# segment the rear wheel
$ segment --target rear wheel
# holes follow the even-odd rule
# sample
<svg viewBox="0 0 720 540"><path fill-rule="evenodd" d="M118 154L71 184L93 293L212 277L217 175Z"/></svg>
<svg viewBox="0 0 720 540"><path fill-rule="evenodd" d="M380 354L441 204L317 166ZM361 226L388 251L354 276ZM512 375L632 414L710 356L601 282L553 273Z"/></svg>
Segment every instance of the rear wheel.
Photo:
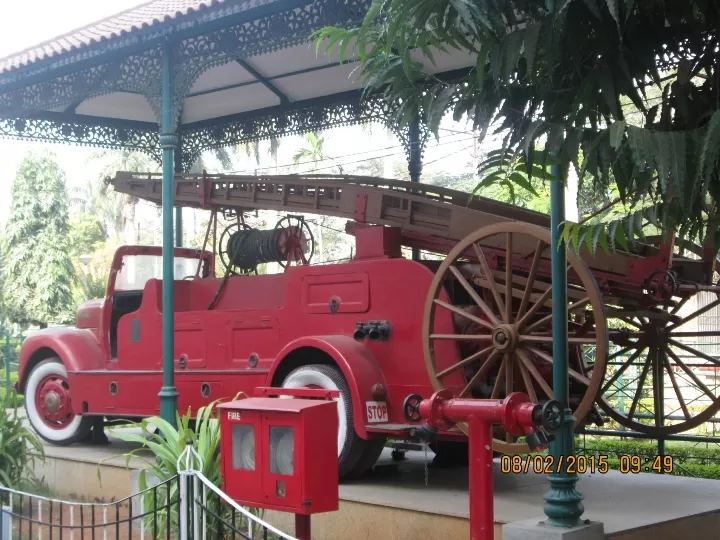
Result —
<svg viewBox="0 0 720 540"><path fill-rule="evenodd" d="M360 477L374 466L378 460L384 449L386 444L387 438L382 436L367 440L362 440L363 451L356 465L344 478L347 479L355 479Z"/></svg>
<svg viewBox="0 0 720 540"><path fill-rule="evenodd" d="M433 465L437 467L456 467L463 468L468 467L469 461L469 449L468 442L450 441L437 441L429 445L431 449L435 454L433 461Z"/></svg>
<svg viewBox="0 0 720 540"><path fill-rule="evenodd" d="M717 383L720 366L718 343L720 332L713 318L703 320L706 314L715 314L720 304L720 296L711 290L671 296L655 306L607 305L608 315L612 325L610 339L614 349L609 357L605 380L598 397L598 403L610 418L625 428L658 437L682 433L699 428L714 417L720 409L720 390ZM720 283L720 258L712 264L703 262L703 246L675 237L674 244L673 266L681 278L707 284ZM648 244L659 247L664 240L658 236L644 239Z"/></svg>
<svg viewBox="0 0 720 540"><path fill-rule="evenodd" d="M59 445L69 445L84 439L92 428L92 418L74 414L72 408L70 387L67 378L66 368L58 358L54 357L41 362L34 367L28 377L25 390L25 405L28 418L32 426L39 436L51 443Z"/></svg>
<svg viewBox="0 0 720 540"><path fill-rule="evenodd" d="M338 449L339 475L342 479L352 473L356 475L356 467L364 453L368 442L357 435L354 428L354 419L351 394L345 378L337 368L321 364L313 364L300 367L289 373L282 384L282 388L313 388L340 391L340 397L336 399L338 410Z"/></svg>
<svg viewBox="0 0 720 540"><path fill-rule="evenodd" d="M552 285L548 270L550 261L550 233L548 229L521 222L504 222L484 227L468 235L453 248L438 267L426 300L422 332L425 359L430 381L435 390L450 389L456 396L478 399L501 399L514 392L525 392L534 403L554 398L553 379ZM601 293L593 275L585 263L568 251L568 286L567 291L569 374L569 403L576 419L575 425L588 421L598 422L602 419L593 405L604 377L607 345L607 326ZM494 430L493 450L507 454L530 453L529 447L511 434ZM467 422L460 422L456 426L467 434ZM587 350L592 347L595 352L591 363Z"/></svg>

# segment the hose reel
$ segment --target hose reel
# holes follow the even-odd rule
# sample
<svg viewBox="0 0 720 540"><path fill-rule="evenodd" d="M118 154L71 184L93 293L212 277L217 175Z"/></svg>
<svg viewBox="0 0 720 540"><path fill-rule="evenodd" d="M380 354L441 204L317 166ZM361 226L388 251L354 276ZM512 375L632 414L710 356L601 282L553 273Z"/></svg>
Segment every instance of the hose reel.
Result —
<svg viewBox="0 0 720 540"><path fill-rule="evenodd" d="M221 235L219 254L226 271L235 275L242 274L257 273L257 266L266 263L278 263L281 267L286 268L291 264L309 264L314 251L314 238L304 218L296 216L287 216L279 221L274 229L266 230L258 230L242 223L235 223L226 228Z"/></svg>

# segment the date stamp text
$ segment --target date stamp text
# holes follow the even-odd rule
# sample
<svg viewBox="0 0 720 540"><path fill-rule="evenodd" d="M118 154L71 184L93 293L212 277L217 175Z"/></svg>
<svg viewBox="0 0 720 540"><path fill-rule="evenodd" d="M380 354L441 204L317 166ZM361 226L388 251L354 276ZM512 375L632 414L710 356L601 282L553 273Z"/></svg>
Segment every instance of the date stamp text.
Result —
<svg viewBox="0 0 720 540"><path fill-rule="evenodd" d="M674 461L673 456L667 456L621 455L617 456L601 455L583 455L554 457L549 455L529 455L503 455L500 460L502 473L509 474L533 473L540 474L556 474L563 472L570 474L578 474L595 473L604 474L613 468L623 474L655 473L664 474L672 474L674 469Z"/></svg>

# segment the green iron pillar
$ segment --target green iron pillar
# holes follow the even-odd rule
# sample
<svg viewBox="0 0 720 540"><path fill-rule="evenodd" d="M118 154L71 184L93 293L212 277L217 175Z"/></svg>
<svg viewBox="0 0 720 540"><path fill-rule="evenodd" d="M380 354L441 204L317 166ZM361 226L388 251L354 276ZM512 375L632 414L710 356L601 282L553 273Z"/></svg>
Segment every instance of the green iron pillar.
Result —
<svg viewBox="0 0 720 540"><path fill-rule="evenodd" d="M175 245L178 247L183 247L183 218L182 207L178 206L175 210ZM176 151L174 153L174 171L176 174L183 173L182 156L182 142L180 138L178 138L178 143Z"/></svg>
<svg viewBox="0 0 720 540"><path fill-rule="evenodd" d="M174 154L178 144L173 115L173 87L174 80L172 50L170 42L166 42L163 53L162 94L162 113L160 143L163 151L162 160L162 207L163 229L162 240L163 272L162 293L163 385L160 391L160 417L175 427L176 423L178 393L174 381L174 303L173 292L174 270L173 221L174 177Z"/></svg>
<svg viewBox="0 0 720 540"><path fill-rule="evenodd" d="M560 165L551 165L551 173L554 178L551 184L551 263L552 307L553 385L554 398L564 406L565 412L563 425L550 445L550 451L555 463L567 463L567 456L574 455L573 415L569 405L567 270L567 256L566 247L561 238L561 228L565 218L565 186ZM578 478L577 474L570 474L564 465L558 473L547 476L551 487L544 497L546 502L544 511L548 518L547 525L558 527L571 527L579 525L584 509L582 502L583 497L575 488Z"/></svg>
<svg viewBox="0 0 720 540"><path fill-rule="evenodd" d="M408 169L411 182L420 182L422 166L422 153L420 137L420 119L417 114L411 122L408 129L408 142L409 146L408 159ZM412 248L412 259L417 261L420 260L420 251L416 248Z"/></svg>

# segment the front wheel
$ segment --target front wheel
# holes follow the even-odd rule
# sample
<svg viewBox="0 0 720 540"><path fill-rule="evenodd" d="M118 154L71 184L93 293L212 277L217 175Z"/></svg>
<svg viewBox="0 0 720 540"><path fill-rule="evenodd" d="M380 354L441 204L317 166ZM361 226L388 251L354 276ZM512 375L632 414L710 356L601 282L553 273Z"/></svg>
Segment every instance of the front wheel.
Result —
<svg viewBox="0 0 720 540"><path fill-rule="evenodd" d="M92 428L92 418L74 414L71 405L71 396L66 369L58 357L43 360L33 368L28 378L25 390L25 406L28 418L33 428L40 437L49 442L58 445L69 445L84 439Z"/></svg>
<svg viewBox="0 0 720 540"><path fill-rule="evenodd" d="M340 391L340 396L336 399L338 410L338 448L339 474L340 478L357 475L356 466L366 449L367 442L358 436L354 428L354 418L351 394L345 378L337 368L328 365L318 364L312 364L297 368L288 374L282 384L282 388L310 388Z"/></svg>

